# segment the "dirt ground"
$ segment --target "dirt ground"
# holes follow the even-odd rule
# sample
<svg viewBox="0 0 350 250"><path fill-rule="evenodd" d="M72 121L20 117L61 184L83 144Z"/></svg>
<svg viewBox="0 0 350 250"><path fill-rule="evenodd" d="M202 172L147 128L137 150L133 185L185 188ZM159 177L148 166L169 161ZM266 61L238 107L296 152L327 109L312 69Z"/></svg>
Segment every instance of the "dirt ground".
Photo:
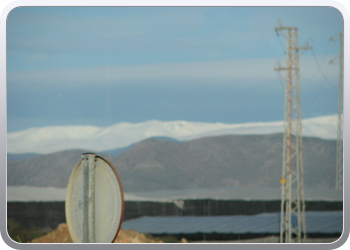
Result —
<svg viewBox="0 0 350 250"><path fill-rule="evenodd" d="M63 223L58 226L58 228L41 237L32 240L30 243L73 243L69 233L67 223ZM118 235L116 239L113 243L163 243L163 241L158 241L153 239L147 238L145 234L139 233L135 231L129 230L125 230L121 229L118 234Z"/></svg>

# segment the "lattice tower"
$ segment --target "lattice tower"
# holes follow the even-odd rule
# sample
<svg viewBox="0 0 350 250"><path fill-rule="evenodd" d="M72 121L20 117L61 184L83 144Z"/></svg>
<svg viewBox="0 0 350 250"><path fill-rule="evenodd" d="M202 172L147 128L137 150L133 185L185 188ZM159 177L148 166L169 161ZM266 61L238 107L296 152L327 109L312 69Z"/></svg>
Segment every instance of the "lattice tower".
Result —
<svg viewBox="0 0 350 250"><path fill-rule="evenodd" d="M299 51L310 49L309 47L298 47L298 29L294 27L284 27L281 25L275 29L278 35L281 34L286 37L287 41L286 58L286 67L279 67L275 70L286 70L285 91L284 124L283 151L282 176L281 183L281 213L280 236L280 242L287 243L304 242L306 238L305 207L304 194L304 186L303 155L301 105L299 71Z"/></svg>
<svg viewBox="0 0 350 250"><path fill-rule="evenodd" d="M337 140L336 163L336 189L342 189L343 187L343 69L344 71L343 64L343 56L344 52L343 41L343 35L341 32L339 35L340 52L339 59L339 80L338 103L338 108L337 131Z"/></svg>

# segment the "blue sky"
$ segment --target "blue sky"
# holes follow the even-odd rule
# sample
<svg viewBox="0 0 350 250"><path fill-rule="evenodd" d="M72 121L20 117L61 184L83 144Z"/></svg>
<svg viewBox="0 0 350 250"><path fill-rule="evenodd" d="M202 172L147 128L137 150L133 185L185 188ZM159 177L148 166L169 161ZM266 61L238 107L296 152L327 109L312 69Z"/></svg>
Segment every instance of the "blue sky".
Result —
<svg viewBox="0 0 350 250"><path fill-rule="evenodd" d="M300 52L300 74L303 117L336 114L338 104L338 61L339 49L338 34L343 31L343 20L339 11L330 7L94 7L20 7L11 11L7 19L7 119L9 132L35 127L58 125L84 125L107 126L120 122L139 122L156 119L164 121L179 120L233 123L254 122L283 120L284 82L285 72L278 72L274 70L278 62L285 66L286 39L282 35L278 36L274 29L280 20L283 26L298 28L300 46L309 45L313 49ZM334 42L328 40L335 36Z"/></svg>

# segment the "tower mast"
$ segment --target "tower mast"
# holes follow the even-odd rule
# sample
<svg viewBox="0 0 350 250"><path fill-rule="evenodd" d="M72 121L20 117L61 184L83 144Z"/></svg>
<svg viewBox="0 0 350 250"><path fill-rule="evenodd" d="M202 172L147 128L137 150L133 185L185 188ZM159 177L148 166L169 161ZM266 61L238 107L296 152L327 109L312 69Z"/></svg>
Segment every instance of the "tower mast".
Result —
<svg viewBox="0 0 350 250"><path fill-rule="evenodd" d="M281 189L281 213L280 236L280 242L288 243L297 242L303 242L306 238L305 210L304 191L303 166L302 137L300 85L299 74L299 51L310 49L309 47L299 47L298 42L298 29L294 27L284 27L281 25L275 29L277 34L281 34L286 37L287 41L286 62L286 67L277 67L277 71L286 70L284 121L283 154Z"/></svg>
<svg viewBox="0 0 350 250"><path fill-rule="evenodd" d="M340 189L339 190L343 188L343 56L344 52L343 41L343 35L341 32L339 35L340 52L339 61L339 76L338 109L338 113L337 126L338 124L337 133L337 141L336 162L336 189Z"/></svg>

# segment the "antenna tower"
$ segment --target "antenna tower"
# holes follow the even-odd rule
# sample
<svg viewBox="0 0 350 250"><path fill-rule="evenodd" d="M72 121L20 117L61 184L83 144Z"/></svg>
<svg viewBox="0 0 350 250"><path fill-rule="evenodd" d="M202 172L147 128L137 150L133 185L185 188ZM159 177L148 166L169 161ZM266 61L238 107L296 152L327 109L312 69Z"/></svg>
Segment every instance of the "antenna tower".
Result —
<svg viewBox="0 0 350 250"><path fill-rule="evenodd" d="M299 72L299 51L310 49L310 47L299 47L298 42L298 29L294 27L284 27L280 24L275 30L277 35L281 34L287 39L286 62L286 67L279 67L275 69L276 71L286 70L285 91L284 124L283 153L282 173L281 186L281 213L280 236L280 242L287 243L303 242L306 238L305 211L304 191L303 168L302 139L302 129L300 87Z"/></svg>
<svg viewBox="0 0 350 250"><path fill-rule="evenodd" d="M340 49L339 64L339 76L338 109L338 113L337 126L338 124L337 133L337 139L336 160L336 184L335 188L339 190L343 188L343 56L344 52L343 41L343 33L340 33L339 36Z"/></svg>

